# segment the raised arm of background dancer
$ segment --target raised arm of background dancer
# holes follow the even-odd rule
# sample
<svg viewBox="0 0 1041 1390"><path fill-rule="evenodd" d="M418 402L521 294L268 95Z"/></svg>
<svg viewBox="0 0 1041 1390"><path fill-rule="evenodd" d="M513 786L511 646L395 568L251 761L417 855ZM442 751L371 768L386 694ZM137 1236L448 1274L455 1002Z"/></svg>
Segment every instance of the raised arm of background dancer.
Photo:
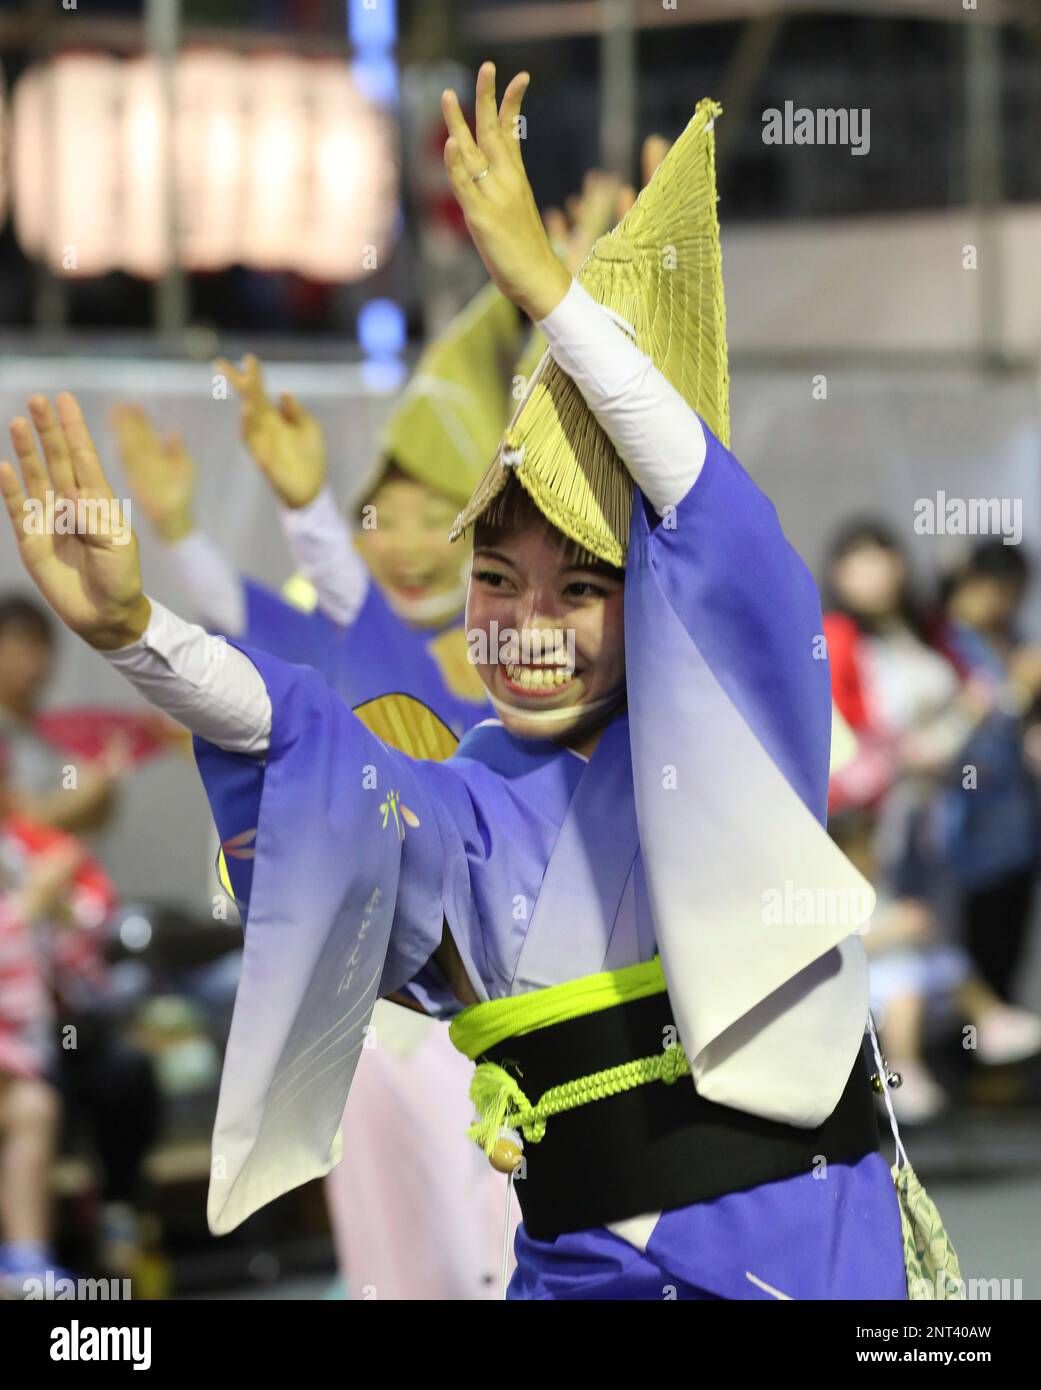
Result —
<svg viewBox="0 0 1041 1390"><path fill-rule="evenodd" d="M277 405L266 392L260 361L253 355L245 356L241 369L223 358L215 364L238 392L242 405L241 433L251 456L279 500L282 527L295 564L316 590L319 610L333 622L345 626L354 621L363 604L368 589L369 573L354 547L350 531L327 488L326 447L320 424L290 393L281 393Z"/></svg>
<svg viewBox="0 0 1041 1390"><path fill-rule="evenodd" d="M168 548L167 552L196 617L208 629L235 637L244 633L247 626L247 609L242 578L216 540L208 533L198 529Z"/></svg>
<svg viewBox="0 0 1041 1390"><path fill-rule="evenodd" d="M289 508L303 508L314 501L326 482L326 454L324 438L318 421L288 393L282 393L277 404L267 395L260 362L254 355L246 354L241 369L225 358L214 363L217 371L225 376L239 395L242 407L240 425L242 439L254 460L282 503Z"/></svg>
<svg viewBox="0 0 1041 1390"><path fill-rule="evenodd" d="M553 207L544 210L543 219L553 250L572 274L576 275L599 237L606 234L629 210L636 201L637 190L612 173L594 168L585 174L581 190L566 200L564 210ZM670 148L670 142L660 135L651 135L644 140L641 151L641 187L647 184Z"/></svg>
<svg viewBox="0 0 1041 1390"><path fill-rule="evenodd" d="M10 462L0 463L0 485L24 567L47 603L67 627L104 655L124 651L113 659L152 703L212 742L236 752L261 752L266 748L271 725L270 703L261 677L244 654L152 604L143 592L136 535L128 534L75 397L62 392L54 409L44 396L33 396L28 407L43 450L42 458L30 422L21 416L10 423L11 438L20 465L21 480ZM74 495L90 504L91 528L70 534L56 534L25 523L34 505L42 506L48 493Z"/></svg>
<svg viewBox="0 0 1041 1390"><path fill-rule="evenodd" d="M328 487L324 487L309 505L294 509L283 506L280 510L280 522L296 567L315 587L319 612L339 626L350 626L363 606L370 582L369 571L355 548L349 526Z"/></svg>
<svg viewBox="0 0 1041 1390"><path fill-rule="evenodd" d="M118 452L135 500L143 509L168 556L195 616L208 628L234 636L244 631L247 619L246 604L241 578L217 542L196 526L194 510L196 467L178 431L161 438L146 412L139 405L115 405L108 419L116 437Z"/></svg>
<svg viewBox="0 0 1041 1390"><path fill-rule="evenodd" d="M614 226L635 200L636 192L616 175L593 168L585 173L581 190L566 200L564 210L552 206L543 212L543 220L553 251L572 274L576 274L597 240Z"/></svg>

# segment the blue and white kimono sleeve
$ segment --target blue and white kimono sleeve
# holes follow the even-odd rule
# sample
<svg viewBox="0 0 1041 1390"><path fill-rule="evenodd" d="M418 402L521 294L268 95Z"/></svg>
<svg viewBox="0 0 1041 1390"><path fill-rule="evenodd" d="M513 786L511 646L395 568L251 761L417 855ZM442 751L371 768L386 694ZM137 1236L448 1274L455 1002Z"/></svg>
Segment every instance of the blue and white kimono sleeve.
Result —
<svg viewBox="0 0 1041 1390"><path fill-rule="evenodd" d="M321 673L331 687L353 707L391 692L405 693L425 703L458 738L491 712L482 690L459 688L449 663L444 660L445 639L457 635L450 630L459 628L457 647L465 653L465 640L460 619L437 629L414 629L393 611L376 583L369 581L362 604L350 625L337 625L317 608L304 612L261 585L247 579L244 588L248 624L238 639L291 663L309 665Z"/></svg>
<svg viewBox="0 0 1041 1390"><path fill-rule="evenodd" d="M863 1037L867 1011L867 976L861 932L875 903L871 888L832 842L824 829L829 758L830 684L817 590L801 559L789 545L770 501L706 427L707 456L696 481L679 505L660 519L636 493L624 593L629 723L637 820L655 933L676 1019L699 1093L710 1100L795 1125L814 1127L826 1120L842 1094Z"/></svg>
<svg viewBox="0 0 1041 1390"><path fill-rule="evenodd" d="M242 581L246 607L246 626L238 638L248 646L258 648L291 663L309 665L329 678L339 629L317 609L305 612L261 584L249 579Z"/></svg>
<svg viewBox="0 0 1041 1390"><path fill-rule="evenodd" d="M197 757L245 921L244 959L224 1065L214 1135L207 1219L214 1234L226 1233L275 1197L328 1171L340 1161L339 1124L376 997L400 989L429 963L448 921L479 998L487 998L473 954L481 949L472 909L467 865L468 839L479 835L464 785L438 764L412 761L372 735L315 672L245 648L266 683L273 710L269 750L264 760L226 753L197 739Z"/></svg>

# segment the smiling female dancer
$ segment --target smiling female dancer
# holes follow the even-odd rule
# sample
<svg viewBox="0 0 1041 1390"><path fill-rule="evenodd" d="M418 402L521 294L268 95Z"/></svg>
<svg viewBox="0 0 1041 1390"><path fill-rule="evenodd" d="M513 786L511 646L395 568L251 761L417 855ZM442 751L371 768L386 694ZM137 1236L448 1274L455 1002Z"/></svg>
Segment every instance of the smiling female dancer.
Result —
<svg viewBox="0 0 1041 1390"><path fill-rule="evenodd" d="M399 746L407 746L409 711L392 697L399 692L421 699L458 736L490 713L483 683L467 657L463 613L468 556L449 540L451 522L468 499L509 418L513 382L526 379L542 354L524 341L522 314L491 284L425 348L402 400L381 431L379 459L350 526L331 495L327 479L327 445L319 421L292 396L268 397L257 358L247 357L241 370L225 360L218 364L242 398L242 436L256 465L277 497L284 532L299 571L290 592L311 587L310 605L303 609L237 573L215 539L196 525L193 505L196 468L179 434L162 440L141 406L117 406L111 417L126 474L200 619L207 627L283 658L315 666L350 707L391 694L369 708L373 717L396 721ZM466 1138L468 1064L449 1042L445 1026L381 1000L367 1029L365 1055L342 1127L347 1160L326 1181L341 1270L354 1295L384 1299L478 1299L494 1296L502 1234L502 1184ZM636 198L613 177L591 170L568 210L546 218L567 257L577 266L600 233L610 226L614 205ZM661 159L664 142L652 137L644 148L644 167Z"/></svg>
<svg viewBox="0 0 1041 1390"><path fill-rule="evenodd" d="M516 1298L905 1298L901 1208L879 1145L862 1046L868 997L860 940L871 894L823 830L831 701L816 589L768 503L727 450L727 383L711 129L718 107L704 102L640 199L573 281L548 244L512 133L528 77L514 78L496 111L493 68L483 66L477 85L477 142L446 93L448 171L475 243L499 288L540 324L551 346L489 472L456 524L476 528L467 628L483 637L481 674L501 719L472 730L448 762L412 761L375 738L312 673L208 637L144 596L134 549L115 550L103 536L41 537L21 531L23 491L9 465L0 474L25 566L57 613L150 697L197 732L199 762L223 837L256 827L256 859L236 866L248 910L243 977L224 1066L208 1217L217 1234L339 1160L338 1126L373 1000L398 989L453 1021L456 1044L475 1061L476 1136L501 1168L521 1166ZM33 497L52 484L104 497L108 487L73 398L60 396L58 430L37 401L46 466L24 421L11 426L25 488ZM785 922L765 910L793 881L823 907ZM532 634L550 629L552 656L531 659Z"/></svg>
<svg viewBox="0 0 1041 1390"><path fill-rule="evenodd" d="M327 445L319 420L291 396L269 397L257 358L216 364L242 397L242 439L279 504L280 522L298 571L286 597L237 572L213 535L196 525L194 501L196 466L179 434L162 440L141 406L117 406L111 418L127 477L199 620L210 629L320 671L350 707L400 692L423 700L458 737L490 713L482 683L467 658L463 614L468 556L447 539L451 521L470 494L509 417L512 381L524 343L523 316L490 284L424 349L406 391L381 431L377 460L351 522L341 511L328 484ZM467 1300L494 1297L502 1236L501 1184L465 1138L467 1069L442 1024L382 1000L371 1021L342 1136L349 1161L330 1173L326 1186L341 1273L348 1292L358 1298ZM398 715L393 698L379 708Z"/></svg>

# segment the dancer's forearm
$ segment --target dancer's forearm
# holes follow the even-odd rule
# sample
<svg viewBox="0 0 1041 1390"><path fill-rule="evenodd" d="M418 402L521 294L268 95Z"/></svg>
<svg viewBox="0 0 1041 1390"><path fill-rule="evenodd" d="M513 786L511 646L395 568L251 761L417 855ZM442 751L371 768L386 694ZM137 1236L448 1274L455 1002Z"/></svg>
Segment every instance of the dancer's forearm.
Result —
<svg viewBox="0 0 1041 1390"><path fill-rule="evenodd" d="M305 507L280 509L281 524L296 566L315 588L320 612L334 623L345 627L355 620L365 600L370 580L368 570L354 546L348 525L328 488L323 488L314 501Z"/></svg>
<svg viewBox="0 0 1041 1390"><path fill-rule="evenodd" d="M266 752L269 743L272 717L271 703L261 675L242 652L151 600L151 616L145 634L133 644L103 653L111 665L122 673L148 701L204 739L228 751L256 755Z"/></svg>
<svg viewBox="0 0 1041 1390"><path fill-rule="evenodd" d="M659 514L679 503L696 480L705 458L706 442L700 418L612 317L594 301L576 280L564 298L538 326L546 335L555 362L572 378L641 490Z"/></svg>

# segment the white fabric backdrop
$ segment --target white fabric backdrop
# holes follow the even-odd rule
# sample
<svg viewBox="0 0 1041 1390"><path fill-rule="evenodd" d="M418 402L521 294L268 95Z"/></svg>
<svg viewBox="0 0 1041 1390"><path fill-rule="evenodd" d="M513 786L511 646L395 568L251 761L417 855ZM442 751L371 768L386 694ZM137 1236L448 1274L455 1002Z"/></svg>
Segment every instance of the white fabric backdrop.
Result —
<svg viewBox="0 0 1041 1390"><path fill-rule="evenodd" d="M821 370L827 370L828 353L974 352L980 344L984 297L996 340L988 346L1017 358L1036 359L1041 347L1041 266L1037 253L1041 231L1041 207L1027 204L997 208L985 224L973 209L954 209L923 213L727 226L724 206L723 248L731 349L737 351L821 354ZM966 268L964 247L976 247L976 269Z"/></svg>

